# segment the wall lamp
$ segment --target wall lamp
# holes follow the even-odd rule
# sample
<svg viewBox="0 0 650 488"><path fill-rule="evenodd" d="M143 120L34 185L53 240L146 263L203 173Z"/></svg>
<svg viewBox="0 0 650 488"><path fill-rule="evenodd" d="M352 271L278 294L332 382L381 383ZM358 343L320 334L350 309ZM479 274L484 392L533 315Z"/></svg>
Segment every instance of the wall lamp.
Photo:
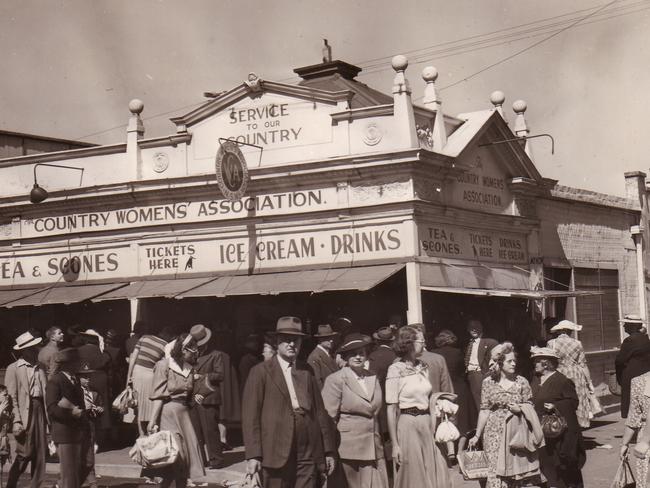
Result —
<svg viewBox="0 0 650 488"><path fill-rule="evenodd" d="M32 189L30 193L30 199L31 203L37 204L43 202L49 196L47 191L38 184L37 180L36 171L37 167L42 166L53 167L81 171L80 185L83 174L84 168L61 165L45 163L36 163L34 166L34 184Z"/></svg>

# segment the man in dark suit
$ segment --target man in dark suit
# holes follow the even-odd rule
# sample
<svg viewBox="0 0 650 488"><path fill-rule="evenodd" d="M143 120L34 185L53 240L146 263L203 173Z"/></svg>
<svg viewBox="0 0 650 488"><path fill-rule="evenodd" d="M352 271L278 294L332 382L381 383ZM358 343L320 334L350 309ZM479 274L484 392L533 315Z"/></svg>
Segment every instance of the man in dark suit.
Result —
<svg viewBox="0 0 650 488"><path fill-rule="evenodd" d="M385 398L385 384L388 367L393 363L397 356L392 347L392 343L395 337L392 327L386 326L378 329L372 336L377 344L376 349L369 354L368 358L369 366L369 370L377 376L382 392ZM379 414L379 420L380 430L385 442L388 441L388 427L386 409L386 405L383 401Z"/></svg>
<svg viewBox="0 0 650 488"><path fill-rule="evenodd" d="M216 469L223 467L224 460L223 455L223 446L220 439L218 423L219 423L219 411L221 403L221 391L220 384L224 378L224 366L222 356L216 349L207 350L212 334L211 330L200 323L191 327L190 334L196 341L199 348L199 357L195 366L195 373L202 376L195 386L194 398L195 402L191 410L191 420L200 443L206 446L208 457L207 461L209 466Z"/></svg>
<svg viewBox="0 0 650 488"><path fill-rule="evenodd" d="M334 332L329 324L318 325L318 333L314 334L314 338L318 340L318 344L308 357L307 362L312 369L316 381L321 391L326 377L339 370L335 360L332 356L332 352L334 347L334 342L339 333Z"/></svg>
<svg viewBox="0 0 650 488"><path fill-rule="evenodd" d="M324 408L320 390L313 376L295 363L304 335L301 320L295 317L281 317L276 324L277 356L255 366L251 371L245 387L242 414L242 424L248 475L259 478L260 472L264 488L315 488L320 481L319 476L326 468L327 476L333 472L335 465L333 454L336 448L331 420Z"/></svg>
<svg viewBox="0 0 650 488"><path fill-rule="evenodd" d="M480 409L482 383L489 371L489 364L491 357L491 349L498 344L496 340L483 337L483 327L480 321L476 319L470 319L467 324L467 330L470 336L470 340L465 351L465 366L470 390L477 413Z"/></svg>
<svg viewBox="0 0 650 488"><path fill-rule="evenodd" d="M644 328L645 323L640 316L634 315L626 315L622 322L625 332L629 335L623 341L615 360L616 377L622 389L621 400L621 418L627 418L630 402L630 390L632 378L643 374L650 371L650 340Z"/></svg>
<svg viewBox="0 0 650 488"><path fill-rule="evenodd" d="M60 350L57 356L58 370L47 383L46 398L47 411L50 419L52 439L56 445L59 458L60 475L59 488L79 488L88 474L88 467L82 461L82 440L85 423L85 413L83 392L75 371L79 358L77 349L72 348Z"/></svg>

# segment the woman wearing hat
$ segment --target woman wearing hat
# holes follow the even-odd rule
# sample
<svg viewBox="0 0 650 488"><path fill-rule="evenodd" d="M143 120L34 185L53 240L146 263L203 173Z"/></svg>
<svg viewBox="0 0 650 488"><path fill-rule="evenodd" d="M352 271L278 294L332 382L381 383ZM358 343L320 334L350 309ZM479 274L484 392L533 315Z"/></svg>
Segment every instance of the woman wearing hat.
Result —
<svg viewBox="0 0 650 488"><path fill-rule="evenodd" d="M534 363L535 376L531 385L535 410L540 418L556 410L567 422L567 429L558 437L545 439L545 445L539 449L540 468L543 474L547 479L549 488L560 488L583 487L581 469L586 460L586 456L580 428L576 414L578 399L573 382L557 370L559 362L559 356L554 350L547 347L532 347L531 352L531 358Z"/></svg>
<svg viewBox="0 0 650 488"><path fill-rule="evenodd" d="M622 321L625 331L628 335L622 343L619 352L616 357L615 362L616 374L617 380L621 386L621 414L622 418L626 418L631 400L631 382L633 378L650 371L650 340L643 329L645 323L639 316L627 315Z"/></svg>
<svg viewBox="0 0 650 488"><path fill-rule="evenodd" d="M584 428L589 428L590 420L594 414L591 407L590 396L594 394L594 390L586 360L583 347L580 341L569 336L570 332L582 330L582 326L567 320L562 320L551 328L551 333L557 334L555 338L548 341L547 346L555 351L559 358L558 371L574 382L579 403L576 413L579 425Z"/></svg>
<svg viewBox="0 0 650 488"><path fill-rule="evenodd" d="M383 402L381 388L377 376L364 368L369 346L371 342L369 337L356 333L347 336L337 351L346 363L342 369L331 374L325 380L322 392L325 408L336 424L340 435L340 443L338 449L344 475L346 479L348 488L389 488L378 416Z"/></svg>

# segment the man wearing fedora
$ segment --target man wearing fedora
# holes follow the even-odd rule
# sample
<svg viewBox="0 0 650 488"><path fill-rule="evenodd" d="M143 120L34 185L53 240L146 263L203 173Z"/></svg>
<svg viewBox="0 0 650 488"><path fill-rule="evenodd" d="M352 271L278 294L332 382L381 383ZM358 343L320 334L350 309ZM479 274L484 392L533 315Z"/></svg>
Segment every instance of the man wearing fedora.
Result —
<svg viewBox="0 0 650 488"><path fill-rule="evenodd" d="M324 408L320 390L314 378L307 369L295 363L304 336L301 320L295 317L281 317L277 322L275 335L277 354L274 358L257 365L252 369L245 387L242 414L242 426L248 475L261 480L263 488L315 488L320 481L320 475L332 473L335 467L334 454L336 447L331 420Z"/></svg>
<svg viewBox="0 0 650 488"><path fill-rule="evenodd" d="M202 377L195 384L194 401L191 411L191 420L200 443L206 446L208 455L207 464L212 468L222 468L224 463L223 452L223 446L220 439L218 423L219 423L219 410L222 402L220 385L224 378L224 367L222 354L213 348L209 349L210 340L212 335L212 331L202 324L195 324L190 330L190 335L196 340L199 350L199 354L194 372Z"/></svg>
<svg viewBox="0 0 650 488"><path fill-rule="evenodd" d="M60 473L59 488L79 488L88 473L88 468L82 460L82 445L87 421L83 391L79 380L76 375L79 356L76 348L61 349L57 355L58 370L47 383L46 403L51 425L52 440L57 446Z"/></svg>
<svg viewBox="0 0 650 488"><path fill-rule="evenodd" d="M28 464L31 463L31 488L38 488L42 486L45 480L45 467L47 451L47 438L46 434L47 420L45 408L46 374L38 362L38 351L36 346L41 343L42 338L33 336L29 331L17 336L13 349L20 358L8 366L5 375L5 385L13 403L14 409L13 433L16 441L15 457L9 472L6 487L15 488L19 477L25 470Z"/></svg>
<svg viewBox="0 0 650 488"><path fill-rule="evenodd" d="M645 323L639 315L626 315L622 321L625 332L629 335L623 341L619 351L615 359L615 367L617 380L621 386L621 414L622 418L627 418L630 401L630 390L632 378L643 374L650 371L650 340L647 334L643 330Z"/></svg>
<svg viewBox="0 0 650 488"><path fill-rule="evenodd" d="M317 340L318 344L309 355L307 361L308 365L312 368L313 374L320 390L322 390L326 377L339 370L336 361L332 355L334 346L334 342L339 333L334 332L329 324L318 325L318 331L313 337Z"/></svg>

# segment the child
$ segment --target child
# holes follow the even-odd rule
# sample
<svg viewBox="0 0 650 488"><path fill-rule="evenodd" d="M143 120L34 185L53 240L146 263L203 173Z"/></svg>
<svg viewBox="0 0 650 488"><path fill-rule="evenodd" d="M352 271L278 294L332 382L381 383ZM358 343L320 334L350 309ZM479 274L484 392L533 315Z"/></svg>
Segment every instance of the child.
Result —
<svg viewBox="0 0 650 488"><path fill-rule="evenodd" d="M8 393L7 389L4 385L0 385L0 469L1 471L6 461L11 461L10 443L9 445L9 435L13 422L13 411L12 400Z"/></svg>
<svg viewBox="0 0 650 488"><path fill-rule="evenodd" d="M84 394L84 400L87 417L86 428L88 432L84 437L84 441L82 449L82 456L85 456L87 476L84 483L87 482L91 488L97 488L97 480L98 476L95 473L95 454L97 447L95 440L95 419L103 413L102 400L97 392L90 389L90 374L96 372L90 368L89 363L82 363L77 375Z"/></svg>

